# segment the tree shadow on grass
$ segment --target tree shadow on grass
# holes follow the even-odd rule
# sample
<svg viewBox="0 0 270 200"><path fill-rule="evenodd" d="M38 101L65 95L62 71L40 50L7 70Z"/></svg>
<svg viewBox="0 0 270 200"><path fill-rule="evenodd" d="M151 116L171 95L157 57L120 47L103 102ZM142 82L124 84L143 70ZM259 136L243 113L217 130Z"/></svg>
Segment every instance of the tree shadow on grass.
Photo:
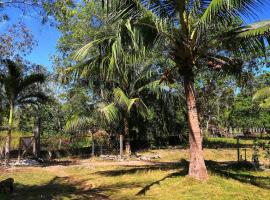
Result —
<svg viewBox="0 0 270 200"><path fill-rule="evenodd" d="M14 200L23 200L21 199L30 200L43 200L62 199L66 198L66 199L89 200L87 199L104 200L109 200L109 197L105 196L106 195L101 194L97 191L92 190L90 185L88 188L78 187L83 185L88 180L76 181L70 180L70 177L55 177L48 183L44 185L31 185L15 184L15 192L11 195L3 195L3 199Z"/></svg>
<svg viewBox="0 0 270 200"><path fill-rule="evenodd" d="M138 196L141 195L145 195L147 191L149 191L150 190L152 186L156 185L160 185L161 182L169 178L175 178L173 177L183 176L187 175L188 171L185 167L185 169L181 170L183 171L172 173L157 181L153 182L152 183L147 185L140 190L136 195Z"/></svg>
<svg viewBox="0 0 270 200"><path fill-rule="evenodd" d="M253 167L251 163L243 162L244 163L230 162L224 162L206 161L206 164L209 171L213 173L222 177L229 178L239 181L243 183L248 183L264 189L270 189L270 177L257 176L246 174L247 173L253 171L254 171ZM163 181L169 178L172 178L180 176L184 176L188 174L188 169L189 163L187 160L183 159L179 163L174 165L168 166L157 166L144 169L139 168L139 169L132 169L128 171L119 171L119 172L115 174L110 172L110 175L114 175L128 173L135 173L139 170L139 171L152 169L162 169L160 170L177 169L182 168L181 172L172 173L168 175L161 179L151 183L142 188L136 195L145 195L147 191L149 191L153 185L159 184Z"/></svg>
<svg viewBox="0 0 270 200"><path fill-rule="evenodd" d="M233 161L229 162L219 162L208 160L210 161L206 161L207 167L211 172L217 175L227 178L231 178L235 180L237 180L244 183L248 183L258 187L266 189L270 189L270 177L258 176L247 174L249 172L254 171L254 168L250 162L244 162L238 163Z"/></svg>
<svg viewBox="0 0 270 200"><path fill-rule="evenodd" d="M136 182L130 183L122 182L118 182L114 184L104 184L96 188L92 188L92 185L89 185L89 178L77 180L71 177L56 177L46 184L42 185L31 185L33 186L18 184L15 185L15 193L11 195L0 196L0 200L20 200L24 199L31 200L35 200L68 199L87 200L85 199L109 200L110 198L103 193L115 193L120 190L134 188L143 188L135 195L144 195L155 185L159 185L163 181L167 179L187 175L189 162L184 159L177 163L156 163L155 165L145 166L128 166L122 169L103 171L95 173L104 176L115 177L123 175L140 173L147 173L148 171L159 170L169 171L177 169L178 172L171 173L159 180L153 182L142 187L142 182ZM248 183L263 188L269 188L270 184L270 177L255 176L246 174L252 170L251 168L247 167L247 164L239 165L235 162L224 162L206 161L208 170L213 173L220 176L237 180L244 183Z"/></svg>
<svg viewBox="0 0 270 200"><path fill-rule="evenodd" d="M182 160L179 162L171 163L155 163L154 165L142 166L144 167L138 166L125 166L127 167L131 167L131 169L112 170L106 171L96 172L96 174L104 176L118 176L130 174L134 174L139 172L142 173L146 173L150 171L156 170L160 170L164 171L171 170L179 169L181 171L169 174L163 178L159 180L153 182L145 186L136 194L137 196L141 195L145 195L147 191L151 189L151 187L157 184L159 185L161 182L169 178L171 178L179 176L183 176L187 175L188 171L188 163L186 160ZM139 183L138 187L142 187Z"/></svg>
<svg viewBox="0 0 270 200"><path fill-rule="evenodd" d="M176 165L177 164L170 166L172 167L174 166L173 170L174 169L176 168L174 167L178 167L177 169L181 168L183 169L179 172L177 172L169 174L163 178L154 182L151 182L153 183L147 185L140 190L136 195L138 196L141 195L145 195L147 191L149 191L150 190L152 186L157 185L158 185L163 181L169 178L172 178L180 176L186 176L188 173L188 166L189 162L184 159L183 159Z"/></svg>
<svg viewBox="0 0 270 200"><path fill-rule="evenodd" d="M184 166L182 161L180 162L155 162L157 163L152 162L148 165L140 166L141 165L133 166L125 165L127 166L121 166L126 168L125 169L113 170L100 171L95 173L95 174L105 176L119 176L129 174L134 174L140 172L145 172L145 173L149 171L158 170L165 171L169 170L180 169Z"/></svg>

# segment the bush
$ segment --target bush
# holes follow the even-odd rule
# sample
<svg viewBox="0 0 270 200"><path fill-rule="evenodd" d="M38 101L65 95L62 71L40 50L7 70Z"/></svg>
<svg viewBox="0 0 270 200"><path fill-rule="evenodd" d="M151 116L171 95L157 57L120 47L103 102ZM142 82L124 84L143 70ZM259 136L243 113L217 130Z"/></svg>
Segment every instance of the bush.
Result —
<svg viewBox="0 0 270 200"><path fill-rule="evenodd" d="M34 135L30 132L15 131L17 130L13 131L12 132L11 138L12 136L11 145L11 150L17 150L19 146L19 143L20 137L25 137ZM0 148L5 145L6 138L7 132L8 131L1 131L0 134Z"/></svg>

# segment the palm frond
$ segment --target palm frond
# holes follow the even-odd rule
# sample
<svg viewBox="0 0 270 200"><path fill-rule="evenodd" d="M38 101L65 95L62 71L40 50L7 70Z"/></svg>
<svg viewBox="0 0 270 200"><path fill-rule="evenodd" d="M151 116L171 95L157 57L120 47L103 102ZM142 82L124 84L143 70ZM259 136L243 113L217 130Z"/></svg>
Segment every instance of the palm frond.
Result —
<svg viewBox="0 0 270 200"><path fill-rule="evenodd" d="M266 98L268 99L265 99L259 104L260 108L268 110L270 109L270 98Z"/></svg>
<svg viewBox="0 0 270 200"><path fill-rule="evenodd" d="M107 37L106 37L92 41L85 45L77 51L76 51L72 57L73 59L77 61L81 61L86 58L86 57L91 49L94 47L95 47L104 42L110 40L114 38L114 36L109 36Z"/></svg>
<svg viewBox="0 0 270 200"><path fill-rule="evenodd" d="M17 104L21 104L21 103L26 101L29 100L33 100L38 103L42 103L48 101L49 101L49 97L42 92L34 91L29 91L25 93L18 97L17 101L16 99Z"/></svg>
<svg viewBox="0 0 270 200"><path fill-rule="evenodd" d="M264 101L266 99L270 97L270 87L266 87L264 88L263 88L257 91L253 96L253 101L258 101L256 102Z"/></svg>
<svg viewBox="0 0 270 200"><path fill-rule="evenodd" d="M211 23L213 19L218 16L222 16L221 20L225 22L229 22L233 18L231 17L236 17L242 15L247 16L245 17L255 16L258 11L263 5L267 3L267 1L259 0L210 0L208 5L200 19L200 23L205 25L213 23Z"/></svg>
<svg viewBox="0 0 270 200"><path fill-rule="evenodd" d="M140 115L145 117L145 115L146 117L148 113L148 109L147 107L141 98L132 98L134 99L130 99L129 102L128 109L128 113L130 113L133 106L136 106L137 111L141 114Z"/></svg>
<svg viewBox="0 0 270 200"><path fill-rule="evenodd" d="M23 90L28 87L36 83L44 83L45 81L45 75L43 74L33 74L29 75L23 78L23 79L20 84L19 89L19 90Z"/></svg>
<svg viewBox="0 0 270 200"><path fill-rule="evenodd" d="M129 107L130 101L130 99L129 99L121 88L115 88L113 92L114 94L114 103L125 109Z"/></svg>
<svg viewBox="0 0 270 200"><path fill-rule="evenodd" d="M100 108L99 111L104 118L106 122L110 124L112 123L116 123L119 119L119 112L117 108L114 103L112 103L108 105L103 107L104 108Z"/></svg>
<svg viewBox="0 0 270 200"><path fill-rule="evenodd" d="M234 31L239 34L235 36L247 39L248 38L253 37L264 36L268 36L269 38L270 30L270 20L266 20L268 21L263 21L250 24L246 26L241 27Z"/></svg>
<svg viewBox="0 0 270 200"><path fill-rule="evenodd" d="M75 132L82 131L88 129L89 129L95 124L95 120L94 122L93 118L82 116L73 115L67 122L64 129L66 133L67 132Z"/></svg>
<svg viewBox="0 0 270 200"><path fill-rule="evenodd" d="M151 93L155 94L158 98L165 94L166 93L170 92L170 86L166 85L168 84L162 83L160 85L160 80L155 80L157 81L153 81L145 85L144 85L138 89L138 92L141 92L145 90L150 92Z"/></svg>
<svg viewBox="0 0 270 200"><path fill-rule="evenodd" d="M23 73L23 68L22 64L14 62L10 60L4 60L3 63L6 67L1 74L0 80L4 87L4 94L10 104L14 106L20 106L20 104L37 104L43 102L47 100L47 96L41 91L40 87L36 87L35 83L43 83L45 80L45 76L42 74L33 74L26 76Z"/></svg>
<svg viewBox="0 0 270 200"><path fill-rule="evenodd" d="M13 61L9 59L4 60L3 62L5 65L7 67L9 76L12 77L18 78L22 76L21 64L20 66L20 64Z"/></svg>

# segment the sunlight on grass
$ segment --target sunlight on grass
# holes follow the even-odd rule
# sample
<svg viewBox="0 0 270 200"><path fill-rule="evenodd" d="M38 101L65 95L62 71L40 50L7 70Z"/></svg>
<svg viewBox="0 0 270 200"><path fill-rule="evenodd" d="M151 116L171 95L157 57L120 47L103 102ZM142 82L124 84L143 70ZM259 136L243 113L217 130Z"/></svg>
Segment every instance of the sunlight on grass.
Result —
<svg viewBox="0 0 270 200"><path fill-rule="evenodd" d="M10 171L0 175L1 180L8 177L14 177L16 184L16 192L12 197L19 200L22 195L28 200L49 199L96 199L139 200L143 199L150 200L162 200L166 199L175 200L211 199L215 200L248 199L266 200L270 194L270 190L256 186L248 182L251 176L256 182L270 187L270 171L253 171L237 168L233 165L229 168L224 167L221 163L234 163L236 150L234 149L222 149L218 150L212 149L204 149L206 159L211 161L207 161L210 177L208 181L202 183L186 176L187 172L187 166L188 150L184 149L164 149L141 152L139 154L158 154L161 158L153 165L128 166L108 165L106 161L90 160L85 160L81 165L59 166L53 166L49 168L27 168ZM0 196L1 200L10 198L10 196ZM94 163L100 163L95 166Z"/></svg>

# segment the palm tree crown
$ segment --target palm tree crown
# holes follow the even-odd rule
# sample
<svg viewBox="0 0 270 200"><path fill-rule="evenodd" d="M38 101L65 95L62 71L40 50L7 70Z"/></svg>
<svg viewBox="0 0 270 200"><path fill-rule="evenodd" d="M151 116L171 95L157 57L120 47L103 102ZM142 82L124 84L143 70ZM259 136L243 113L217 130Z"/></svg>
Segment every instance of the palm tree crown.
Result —
<svg viewBox="0 0 270 200"><path fill-rule="evenodd" d="M17 106L25 104L35 104L41 101L43 101L47 99L46 95L43 92L39 91L36 84L40 83L44 83L46 77L42 74L32 74L24 76L21 68L22 66L21 65L10 60L5 60L1 63L3 63L6 68L6 69L1 72L0 75L0 82L4 88L4 93L7 99L10 106Z"/></svg>

